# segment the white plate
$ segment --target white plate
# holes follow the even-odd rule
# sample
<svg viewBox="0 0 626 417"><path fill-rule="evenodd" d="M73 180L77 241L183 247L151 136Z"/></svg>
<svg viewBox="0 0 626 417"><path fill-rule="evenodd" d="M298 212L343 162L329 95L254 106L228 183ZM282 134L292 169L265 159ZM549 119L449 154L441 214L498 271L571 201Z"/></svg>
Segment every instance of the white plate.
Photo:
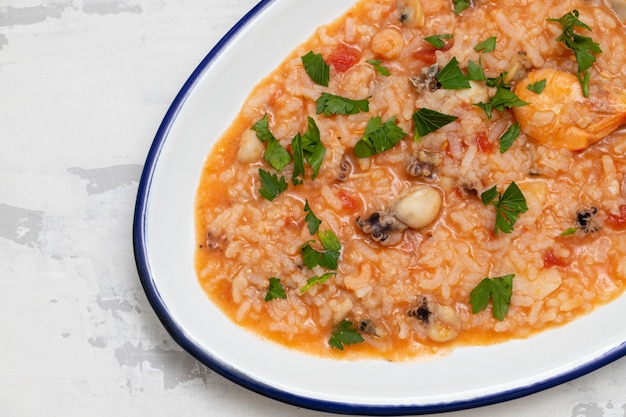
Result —
<svg viewBox="0 0 626 417"><path fill-rule="evenodd" d="M353 0L318 0L314 1L264 0L246 15L212 50L193 73L176 98L164 119L148 155L139 189L134 222L135 257L143 286L154 309L173 338L193 356L220 374L243 386L273 398L302 407L335 412L390 415L450 411L504 401L539 391L585 374L626 354L626 327L622 324L626 313L626 296L570 324L527 339L486 347L458 349L444 359L423 363L392 363L374 360L347 362L327 360L304 355L261 340L232 323L207 298L198 283L194 268L194 199L202 165L212 145L233 120L251 89L280 63L287 54L312 34L317 26L332 21L354 4Z"/></svg>

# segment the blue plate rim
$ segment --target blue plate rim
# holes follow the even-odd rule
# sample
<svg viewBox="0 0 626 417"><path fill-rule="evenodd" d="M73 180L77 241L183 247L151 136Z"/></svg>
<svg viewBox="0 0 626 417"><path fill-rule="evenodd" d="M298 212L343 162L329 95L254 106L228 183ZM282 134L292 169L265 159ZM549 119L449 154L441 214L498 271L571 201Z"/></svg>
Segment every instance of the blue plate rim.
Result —
<svg viewBox="0 0 626 417"><path fill-rule="evenodd" d="M223 377L251 391L284 403L313 410L350 415L362 414L380 416L420 415L465 410L510 401L552 388L592 372L617 360L626 355L626 341L583 365L537 383L466 400L424 405L368 405L329 401L296 395L256 381L237 369L227 366L209 355L193 342L169 311L153 279L147 250L146 233L146 219L152 181L162 148L168 137L170 130L180 111L199 80L220 54L242 30L269 6L279 0L261 0L236 23L216 44L193 71L173 100L160 125L146 157L138 188L133 220L133 246L135 261L140 281L149 302L161 323L177 344L200 362Z"/></svg>

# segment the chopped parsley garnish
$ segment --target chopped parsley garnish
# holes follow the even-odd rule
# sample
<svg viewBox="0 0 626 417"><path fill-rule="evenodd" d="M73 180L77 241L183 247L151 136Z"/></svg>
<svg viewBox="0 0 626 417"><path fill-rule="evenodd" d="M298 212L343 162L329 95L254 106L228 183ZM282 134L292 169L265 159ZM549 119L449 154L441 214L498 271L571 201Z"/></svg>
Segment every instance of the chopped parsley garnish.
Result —
<svg viewBox="0 0 626 417"><path fill-rule="evenodd" d="M474 48L475 51L480 52L491 52L495 50L497 37L493 36L494 37L490 37L483 41L477 44Z"/></svg>
<svg viewBox="0 0 626 417"><path fill-rule="evenodd" d="M421 108L412 115L412 119L414 123L415 132L414 133L414 140L418 140L422 137L456 120L456 116L449 115L438 112L437 111L425 108Z"/></svg>
<svg viewBox="0 0 626 417"><path fill-rule="evenodd" d="M384 76L389 76L390 74L389 70L384 66L382 65L380 60L376 60L370 59L365 62L373 66L376 71L380 74Z"/></svg>
<svg viewBox="0 0 626 417"><path fill-rule="evenodd" d="M259 189L260 195L270 201L271 201L275 198L281 193L287 189L287 183L284 176L278 177L277 174L271 174L263 169L259 169L260 178L262 186L263 187Z"/></svg>
<svg viewBox="0 0 626 417"><path fill-rule="evenodd" d="M269 121L268 116L266 113L263 118L258 121L253 125L251 129L255 131L257 136L262 142L266 142L274 137L269 128Z"/></svg>
<svg viewBox="0 0 626 417"><path fill-rule="evenodd" d="M485 206L493 204L496 211L496 217L494 229L494 234L497 235L499 230L505 233L511 233L516 222L520 214L526 212L528 209L525 197L515 182L512 182L507 188L503 194L500 194L495 186L481 194L481 200Z"/></svg>
<svg viewBox="0 0 626 417"><path fill-rule="evenodd" d="M301 58L304 68L306 72L313 81L318 84L323 86L327 86L330 78L330 67L325 61L321 54L317 54L310 50L306 55L302 56Z"/></svg>
<svg viewBox="0 0 626 417"><path fill-rule="evenodd" d="M454 12L457 14L459 14L471 6L471 1L469 0L453 0Z"/></svg>
<svg viewBox="0 0 626 417"><path fill-rule="evenodd" d="M315 276L311 278L308 279L306 285L300 288L300 293L302 294L306 292L311 288L316 285L325 283L327 281L332 277L336 275L336 273L334 272L330 272L319 276Z"/></svg>
<svg viewBox="0 0 626 417"><path fill-rule="evenodd" d="M560 233L560 236L570 236L575 234L578 229L577 227L571 227Z"/></svg>
<svg viewBox="0 0 626 417"><path fill-rule="evenodd" d="M286 165L290 163L292 159L289 153L278 141L271 132L269 128L268 116L266 113L263 118L256 122L251 129L255 131L257 136L261 141L266 143L266 148L263 156L270 166L280 172Z"/></svg>
<svg viewBox="0 0 626 417"><path fill-rule="evenodd" d="M500 153L506 152L519 136L521 132L519 123L515 122L507 129L499 139L500 147Z"/></svg>
<svg viewBox="0 0 626 417"><path fill-rule="evenodd" d="M300 184L305 178L305 160L311 167L313 172L310 179L315 179L319 172L326 150L321 141L319 128L318 128L314 119L308 116L308 127L304 135L297 134L292 141L292 150L294 157L294 168L292 176L292 181L294 185Z"/></svg>
<svg viewBox="0 0 626 417"><path fill-rule="evenodd" d="M328 342L330 347L340 350L344 350L344 345L349 345L364 342L363 338L356 328L353 328L353 323L349 321L344 319L337 325L332 333L330 338Z"/></svg>
<svg viewBox="0 0 626 417"><path fill-rule="evenodd" d="M522 100L514 93L504 86L497 86L496 92L488 103L476 103L474 104L484 110L490 120L491 119L493 110L503 111L506 108L518 107L528 105L529 103Z"/></svg>
<svg viewBox="0 0 626 417"><path fill-rule="evenodd" d="M454 56L441 70L436 76L436 78L444 89L463 89L471 87L468 81L459 67L459 61Z"/></svg>
<svg viewBox="0 0 626 417"><path fill-rule="evenodd" d="M381 117L372 117L369 121L362 137L355 145L354 150L355 155L360 158L366 158L390 149L406 136L406 133L399 127L395 123L395 117L393 117L383 124Z"/></svg>
<svg viewBox="0 0 626 417"><path fill-rule="evenodd" d="M265 152L264 153L264 158L272 168L276 169L277 171L281 171L284 167L292 161L292 158L288 151L280 144L276 138L272 138L268 140Z"/></svg>
<svg viewBox="0 0 626 417"><path fill-rule="evenodd" d="M341 244L334 232L330 231L322 231L317 233L324 251L317 251L311 247L311 241L305 243L301 248L304 263L307 268L311 269L318 265L331 270L336 270L338 267L338 261L341 249Z"/></svg>
<svg viewBox="0 0 626 417"><path fill-rule="evenodd" d="M480 58L478 64L471 60L468 61L467 69L468 73L466 77L468 80L479 81L486 81L487 78L482 67L482 65Z"/></svg>
<svg viewBox="0 0 626 417"><path fill-rule="evenodd" d="M323 113L327 116L338 114L344 115L351 114L356 114L360 112L365 112L369 111L369 99L355 100L327 93L323 93L316 101L317 106L316 111L317 115Z"/></svg>
<svg viewBox="0 0 626 417"><path fill-rule="evenodd" d="M493 317L501 321L504 320L505 316L508 311L512 294L513 280L516 274L510 274L501 277L493 278L485 278L470 292L470 303L472 306L472 313L476 314L486 309L491 299Z"/></svg>
<svg viewBox="0 0 626 417"><path fill-rule="evenodd" d="M423 38L423 39L432 45L437 49L441 49L445 47L446 43L445 43L444 39L448 40L453 38L453 35L449 34L435 34L437 35L433 35Z"/></svg>
<svg viewBox="0 0 626 417"><path fill-rule="evenodd" d="M285 293L284 288L279 278L271 277L269 280L269 287L265 296L264 300L267 302L276 299L286 299L287 297Z"/></svg>
<svg viewBox="0 0 626 417"><path fill-rule="evenodd" d="M306 221L311 235L314 235L318 230L322 222L319 218L317 218L311 209L309 205L308 200L305 201L304 211L306 212L305 221Z"/></svg>
<svg viewBox="0 0 626 417"><path fill-rule="evenodd" d="M537 94L541 94L545 88L546 86L546 78L531 84L528 84L526 88L530 91L531 91Z"/></svg>
<svg viewBox="0 0 626 417"><path fill-rule="evenodd" d="M582 87L586 98L589 94L588 90L590 74L587 71L597 59L592 53L602 53L600 46L589 37L574 32L576 27L592 31L590 27L578 19L579 13L576 9L557 19L546 19L550 22L558 22L561 26L563 30L562 34L556 38L556 42L561 42L574 53L578 66L577 76Z"/></svg>

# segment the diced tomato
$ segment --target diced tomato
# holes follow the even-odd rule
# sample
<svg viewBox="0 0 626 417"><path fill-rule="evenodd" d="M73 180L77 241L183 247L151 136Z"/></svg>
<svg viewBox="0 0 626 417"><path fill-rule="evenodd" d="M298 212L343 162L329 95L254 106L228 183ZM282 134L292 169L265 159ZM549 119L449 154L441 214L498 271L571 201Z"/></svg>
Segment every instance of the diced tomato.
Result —
<svg viewBox="0 0 626 417"><path fill-rule="evenodd" d="M340 190L337 195L341 202L343 208L349 211L356 211L359 207L357 200L356 200L350 195L344 191Z"/></svg>
<svg viewBox="0 0 626 417"><path fill-rule="evenodd" d="M427 47L416 50L412 56L417 60L421 61L426 65L432 65L437 62L436 57L436 49L433 47Z"/></svg>
<svg viewBox="0 0 626 417"><path fill-rule="evenodd" d="M626 228L626 205L619 205L619 214L615 215L616 214L609 213L607 217L607 222L615 229L621 230Z"/></svg>
<svg viewBox="0 0 626 417"><path fill-rule="evenodd" d="M479 151L486 153L490 153L492 152L494 147L493 145L488 139L487 135L483 133L480 133L476 138L476 144L478 148Z"/></svg>
<svg viewBox="0 0 626 417"><path fill-rule="evenodd" d="M550 249L549 249L544 253L544 257L543 259L544 263L544 267L546 268L554 266L559 266L563 267L567 265L567 261L564 259L559 257Z"/></svg>
<svg viewBox="0 0 626 417"><path fill-rule="evenodd" d="M336 71L342 73L347 71L357 63L360 59L361 54L359 50L355 48L342 43L340 43L337 47L326 59L327 63L332 66L333 66Z"/></svg>

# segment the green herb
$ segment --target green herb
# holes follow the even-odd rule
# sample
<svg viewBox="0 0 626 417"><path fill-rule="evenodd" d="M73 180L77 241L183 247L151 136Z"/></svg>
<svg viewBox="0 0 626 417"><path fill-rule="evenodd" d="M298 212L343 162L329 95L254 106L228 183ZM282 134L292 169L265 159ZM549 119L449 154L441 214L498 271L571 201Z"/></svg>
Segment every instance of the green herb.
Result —
<svg viewBox="0 0 626 417"><path fill-rule="evenodd" d="M528 84L526 88L530 91L531 91L537 94L541 94L541 92L545 89L546 85L546 79L544 79L531 84Z"/></svg>
<svg viewBox="0 0 626 417"><path fill-rule="evenodd" d="M362 138L355 144L354 151L355 155L360 158L366 158L390 149L406 136L406 133L399 127L395 123L395 117L393 117L383 124L381 117L372 117L368 123Z"/></svg>
<svg viewBox="0 0 626 417"><path fill-rule="evenodd" d="M497 110L502 111L506 108L518 107L528 105L528 103L520 99L515 93L504 87L498 87L495 94L488 103L477 103L473 104L484 110L490 120L492 117L492 110Z"/></svg>
<svg viewBox="0 0 626 417"><path fill-rule="evenodd" d="M308 128L304 135L297 134L292 141L292 150L294 157L294 168L292 176L292 181L295 186L303 182L305 178L305 160L311 167L313 172L310 179L315 179L319 172L326 150L321 141L319 129L314 119L308 116Z"/></svg>
<svg viewBox="0 0 626 417"><path fill-rule="evenodd" d="M276 138L271 138L267 143L266 149L264 153L264 158L268 163L271 167L280 172L285 166L291 162L292 158L288 151L280 144Z"/></svg>
<svg viewBox="0 0 626 417"><path fill-rule="evenodd" d="M300 293L302 294L306 292L311 288L316 285L325 283L327 281L332 277L336 275L336 273L332 272L317 276L315 276L307 280L307 281L306 285L301 288L300 289Z"/></svg>
<svg viewBox="0 0 626 417"><path fill-rule="evenodd" d="M268 114L265 114L263 118L258 121L252 126L252 130L256 131L256 135L262 142L266 142L274 137L269 128Z"/></svg>
<svg viewBox="0 0 626 417"><path fill-rule="evenodd" d="M287 189L287 183L284 177L282 175L279 179L276 174L271 174L263 169L259 169L260 178L262 186L263 187L259 189L260 195L270 201L271 201L281 193Z"/></svg>
<svg viewBox="0 0 626 417"><path fill-rule="evenodd" d="M570 236L575 234L578 229L577 227L570 227L561 233L560 236Z"/></svg>
<svg viewBox="0 0 626 417"><path fill-rule="evenodd" d="M508 73L509 72L502 72L496 77L487 78L486 81L486 85L490 87L494 87L506 89L510 90L511 88L511 83L505 83L505 79Z"/></svg>
<svg viewBox="0 0 626 417"><path fill-rule="evenodd" d="M578 79L582 89L584 97L588 97L589 95L589 90L590 74L587 70L583 73L578 73L577 76Z"/></svg>
<svg viewBox="0 0 626 417"><path fill-rule="evenodd" d="M449 34L439 34L435 35L431 35L423 39L432 45L437 49L441 49L445 47L446 43L445 43L444 39L448 40L453 38L453 35Z"/></svg>
<svg viewBox="0 0 626 417"><path fill-rule="evenodd" d="M311 247L311 241L305 243L301 248L304 263L307 268L311 269L318 265L331 270L336 270L338 266L338 261L341 249L341 244L335 234L331 231L323 231L318 233L321 245L326 250L322 251L317 251Z"/></svg>
<svg viewBox="0 0 626 417"><path fill-rule="evenodd" d="M269 126L268 116L266 113L263 118L256 122L251 129L255 131L257 136L262 142L266 142L267 144L264 154L264 158L272 168L280 172L291 160L291 156L287 150L282 146L270 131Z"/></svg>
<svg viewBox="0 0 626 417"><path fill-rule="evenodd" d="M317 106L316 110L317 114L323 113L327 116L337 114L347 115L348 114L356 114L360 112L365 112L369 111L369 99L355 100L327 93L323 93L316 101Z"/></svg>
<svg viewBox="0 0 626 417"><path fill-rule="evenodd" d="M603 53L598 43L594 42L592 38L575 33L575 28L581 28L589 31L593 31L590 27L578 19L579 13L576 9L557 19L546 19L550 22L558 22L561 26L563 31L561 35L555 39L557 42L561 42L574 53L578 66L577 74L582 87L585 97L588 97L588 87L590 74L587 71L593 64L597 60L593 53Z"/></svg>
<svg viewBox="0 0 626 417"><path fill-rule="evenodd" d="M456 120L456 116L449 115L437 112L437 111L425 108L421 108L412 115L412 119L414 123L414 140L418 140L422 137Z"/></svg>
<svg viewBox="0 0 626 417"><path fill-rule="evenodd" d="M305 55L301 57L304 68L306 72L313 81L318 84L323 86L327 86L330 78L330 67L325 61L321 54L316 54L312 52L314 51L310 51Z"/></svg>
<svg viewBox="0 0 626 417"><path fill-rule="evenodd" d="M515 122L509 127L499 139L500 147L500 153L506 152L518 137L520 134L520 126L518 122Z"/></svg>
<svg viewBox="0 0 626 417"><path fill-rule="evenodd" d="M372 60L366 60L367 63L373 66L376 71L380 74L384 76L389 76L390 74L389 70L384 66L381 65L381 61L380 60L376 60L370 59Z"/></svg>
<svg viewBox="0 0 626 417"><path fill-rule="evenodd" d="M467 69L468 73L466 77L468 80L481 81L486 81L487 79L482 66L480 58L478 64L471 60L468 61Z"/></svg>
<svg viewBox="0 0 626 417"><path fill-rule="evenodd" d="M306 200L304 208L305 213L306 211L305 222L306 220L311 235L313 235L317 232L322 221L318 218L315 215L312 211L309 205L308 200Z"/></svg>
<svg viewBox="0 0 626 417"><path fill-rule="evenodd" d="M353 323L349 321L344 319L337 325L332 333L330 338L328 342L332 348L340 350L344 350L344 345L349 345L364 342L363 338L357 329L353 328Z"/></svg>
<svg viewBox="0 0 626 417"><path fill-rule="evenodd" d="M472 306L472 313L476 314L487 308L490 300L492 304L492 316L500 321L504 320L506 314L509 308L512 294L513 280L516 274L510 274L501 277L493 278L485 278L470 292L470 303Z"/></svg>
<svg viewBox="0 0 626 417"><path fill-rule="evenodd" d="M525 197L515 182L512 182L507 188L503 194L500 194L495 186L481 194L481 200L485 206L493 204L496 211L496 216L494 232L497 236L499 230L505 233L511 233L516 222L520 214L528 210ZM496 197L498 198L495 202Z"/></svg>
<svg viewBox="0 0 626 417"><path fill-rule="evenodd" d="M495 50L497 37L496 39L495 35L494 37L490 37L476 45L474 48L475 51L480 52L491 52Z"/></svg>
<svg viewBox="0 0 626 417"><path fill-rule="evenodd" d="M436 76L443 89L462 89L471 87L468 81L459 67L459 63L455 56L442 69Z"/></svg>
<svg viewBox="0 0 626 417"><path fill-rule="evenodd" d="M471 6L471 1L469 0L453 0L454 10L455 14L459 14Z"/></svg>
<svg viewBox="0 0 626 417"><path fill-rule="evenodd" d="M284 288L279 278L270 277L269 280L269 287L264 299L267 302L276 299L286 299L287 297L285 293Z"/></svg>

